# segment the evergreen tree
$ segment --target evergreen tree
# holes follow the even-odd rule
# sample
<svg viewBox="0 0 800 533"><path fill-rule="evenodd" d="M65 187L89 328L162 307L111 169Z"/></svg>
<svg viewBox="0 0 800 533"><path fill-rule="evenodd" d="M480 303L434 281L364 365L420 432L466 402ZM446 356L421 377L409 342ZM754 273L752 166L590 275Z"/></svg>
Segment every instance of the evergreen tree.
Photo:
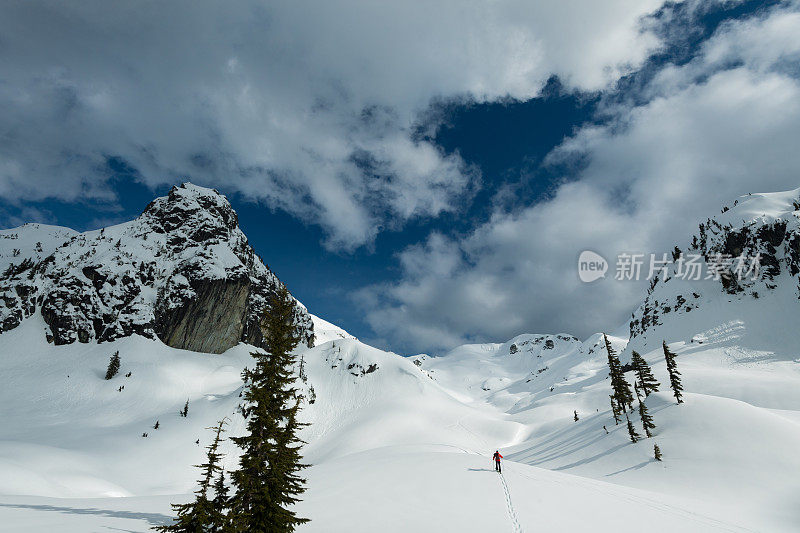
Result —
<svg viewBox="0 0 800 533"><path fill-rule="evenodd" d="M637 351L633 350L632 353L632 363L639 384L646 397L652 392L657 392L660 384L654 377L651 369L645 360Z"/></svg>
<svg viewBox="0 0 800 533"><path fill-rule="evenodd" d="M633 396L629 384L625 379L619 359L615 351L612 347L605 333L603 336L608 357L609 375L611 378L611 384L614 391L614 398L622 411L627 413L626 405L632 409Z"/></svg>
<svg viewBox="0 0 800 533"><path fill-rule="evenodd" d="M227 512L230 504L229 489L226 484L224 470L221 470L219 476L214 484L214 491L215 495L212 501L213 509L217 524L215 529L211 530L214 533L221 533L228 530L230 524Z"/></svg>
<svg viewBox="0 0 800 533"><path fill-rule="evenodd" d="M662 455L659 446L656 444L654 444L654 456L655 460L660 461L662 460Z"/></svg>
<svg viewBox="0 0 800 533"><path fill-rule="evenodd" d="M112 379L118 372L120 368L120 360L119 351L115 351L112 355L110 359L106 374L105 375L105 379L108 380Z"/></svg>
<svg viewBox="0 0 800 533"><path fill-rule="evenodd" d="M675 353L670 351L665 341L662 341L662 345L666 362L666 365L670 380L670 385L678 404L683 403L682 396L683 388L681 382L680 373L677 369L677 366L675 360Z"/></svg>
<svg viewBox="0 0 800 533"><path fill-rule="evenodd" d="M574 414L574 420L575 422L579 421L579 418L577 414L577 412L575 409Z"/></svg>
<svg viewBox="0 0 800 533"><path fill-rule="evenodd" d="M656 427L653 421L653 417L649 413L645 404L643 401L639 400L639 412L645 433L648 438L653 437L650 430Z"/></svg>
<svg viewBox="0 0 800 533"><path fill-rule="evenodd" d="M615 426L619 424L621 415L620 416L620 411L615 400L613 395L609 395L610 399L612 412L615 422Z"/></svg>
<svg viewBox="0 0 800 533"><path fill-rule="evenodd" d="M248 433L244 436L232 439L243 451L239 461L240 468L231 474L234 490L230 505L233 530L238 532L269 533L293 532L296 526L309 521L296 515L291 508L305 489L304 481L297 473L308 465L301 464L300 447L303 443L296 435L302 425L296 420L300 404L294 386L295 378L293 373L294 357L291 353L299 341L293 322L294 302L287 290L282 287L270 300L262 325L267 353L259 352L251 353L257 362L253 370L246 369L242 377L247 386L242 411L246 416Z"/></svg>
<svg viewBox="0 0 800 533"><path fill-rule="evenodd" d="M640 439L640 435L636 432L634 427L626 413L627 425L627 427L631 441L635 443Z"/></svg>
<svg viewBox="0 0 800 533"><path fill-rule="evenodd" d="M159 420L157 420L153 427L153 429L158 430L160 426L160 424Z"/></svg>
<svg viewBox="0 0 800 533"><path fill-rule="evenodd" d="M188 415L188 410L189 400L187 399L184 406L182 410L179 411L180 416L183 417L187 417Z"/></svg>
<svg viewBox="0 0 800 533"><path fill-rule="evenodd" d="M218 464L222 456L218 451L225 421L221 420L216 427L206 428L216 431L212 442L207 448L207 458L206 463L194 466L201 469L202 476L199 482L199 487L195 494L195 501L184 504L172 504L172 508L177 514L173 524L154 527L157 531L177 533L197 533L222 531L226 521L225 516L217 511L212 501L208 499L208 492L215 474L220 470Z"/></svg>

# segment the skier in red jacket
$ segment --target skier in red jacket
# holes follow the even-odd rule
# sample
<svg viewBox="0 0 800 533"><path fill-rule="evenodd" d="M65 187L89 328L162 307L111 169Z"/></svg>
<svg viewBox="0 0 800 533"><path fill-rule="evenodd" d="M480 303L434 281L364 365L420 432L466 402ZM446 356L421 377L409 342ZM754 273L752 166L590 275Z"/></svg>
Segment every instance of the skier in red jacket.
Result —
<svg viewBox="0 0 800 533"><path fill-rule="evenodd" d="M501 460L503 457L499 452L499 450L496 450L493 456L493 458L495 462L496 470L497 472L501 472Z"/></svg>

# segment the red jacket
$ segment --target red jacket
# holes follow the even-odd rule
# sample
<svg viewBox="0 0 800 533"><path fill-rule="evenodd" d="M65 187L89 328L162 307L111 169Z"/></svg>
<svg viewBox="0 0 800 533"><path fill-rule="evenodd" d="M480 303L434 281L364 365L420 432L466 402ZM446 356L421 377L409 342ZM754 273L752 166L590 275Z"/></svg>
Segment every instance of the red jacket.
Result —
<svg viewBox="0 0 800 533"><path fill-rule="evenodd" d="M493 454L493 459L496 461L498 461L504 457L498 452L495 452L494 456Z"/></svg>

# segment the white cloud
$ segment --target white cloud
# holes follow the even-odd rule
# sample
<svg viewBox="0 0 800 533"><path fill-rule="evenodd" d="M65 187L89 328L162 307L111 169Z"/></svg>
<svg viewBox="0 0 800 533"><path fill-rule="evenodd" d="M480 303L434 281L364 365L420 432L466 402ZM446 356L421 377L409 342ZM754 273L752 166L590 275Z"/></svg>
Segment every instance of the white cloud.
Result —
<svg viewBox="0 0 800 533"><path fill-rule="evenodd" d="M549 155L548 163L571 161L577 157L587 163L575 180L560 185L553 198L513 213L496 212L492 219L462 239L446 239L436 234L422 246L412 247L401 255L402 280L366 288L359 294L373 329L391 342L411 350L439 348L470 340L503 340L522 332L568 332L581 335L622 325L645 294L643 285L605 280L588 285L580 282L575 268L579 252L590 248L611 259L622 251L667 252L676 244L684 248L698 224L740 195L752 192L795 189L800 181L800 86L797 56L800 21L793 5L783 5L754 20L726 25L706 43L702 54L687 66L666 68L647 90L652 99L640 107L617 107L612 124L583 128Z"/></svg>
<svg viewBox="0 0 800 533"><path fill-rule="evenodd" d="M640 31L640 18L660 5L656 0L617 0L606 2L470 1L400 2L185 2L120 4L104 2L27 2L2 5L0 14L0 196L16 203L48 197L113 201L105 166L107 156L120 156L138 169L147 185L173 182L186 176L267 202L327 229L330 247L352 248L371 241L383 225L400 225L409 218L456 210L475 188L478 177L458 156L446 157L430 144L412 139L412 127L433 98L466 98L482 101L507 97L525 99L536 96L549 75L557 74L570 86L584 90L600 90L640 63L658 43L651 33Z"/></svg>

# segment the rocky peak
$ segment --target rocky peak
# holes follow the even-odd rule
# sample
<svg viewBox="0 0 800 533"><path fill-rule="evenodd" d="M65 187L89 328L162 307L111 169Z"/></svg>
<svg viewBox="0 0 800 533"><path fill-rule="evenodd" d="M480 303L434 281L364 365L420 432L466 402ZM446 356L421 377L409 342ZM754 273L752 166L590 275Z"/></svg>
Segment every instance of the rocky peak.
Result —
<svg viewBox="0 0 800 533"><path fill-rule="evenodd" d="M270 297L282 284L258 257L239 228L237 215L226 198L214 190L187 183L172 188L167 196L153 200L137 219L124 224L78 234L71 234L44 259L19 257L19 265L13 260L0 279L0 332L11 329L36 312L40 312L50 329L48 336L56 344L110 340L135 333L158 337L170 346L198 351L220 353L242 340L258 346L262 343L260 322ZM300 337L308 344L313 343L313 323L304 306L298 302L295 321Z"/></svg>
<svg viewBox="0 0 800 533"><path fill-rule="evenodd" d="M725 296L729 301L746 299L755 300L776 290L791 291L796 299L800 298L800 189L784 192L746 195L736 200L732 206L724 206L719 214L699 224L698 233L692 236L684 252L676 246L673 258L680 253L699 255L702 260L703 274L713 265L720 271L718 277L687 282L675 275L677 266L673 265L667 274L654 280L644 301L633 314L630 324L631 339L642 335L652 328L661 325L672 316L686 314L702 307L704 303ZM740 274L737 258L741 256L748 258L758 257L758 276Z"/></svg>
<svg viewBox="0 0 800 533"><path fill-rule="evenodd" d="M220 237L238 228L238 218L227 199L215 190L194 185L189 182L171 189L166 197L157 198L146 207L140 218L148 221L153 230L159 233L167 233L181 230L197 242Z"/></svg>

